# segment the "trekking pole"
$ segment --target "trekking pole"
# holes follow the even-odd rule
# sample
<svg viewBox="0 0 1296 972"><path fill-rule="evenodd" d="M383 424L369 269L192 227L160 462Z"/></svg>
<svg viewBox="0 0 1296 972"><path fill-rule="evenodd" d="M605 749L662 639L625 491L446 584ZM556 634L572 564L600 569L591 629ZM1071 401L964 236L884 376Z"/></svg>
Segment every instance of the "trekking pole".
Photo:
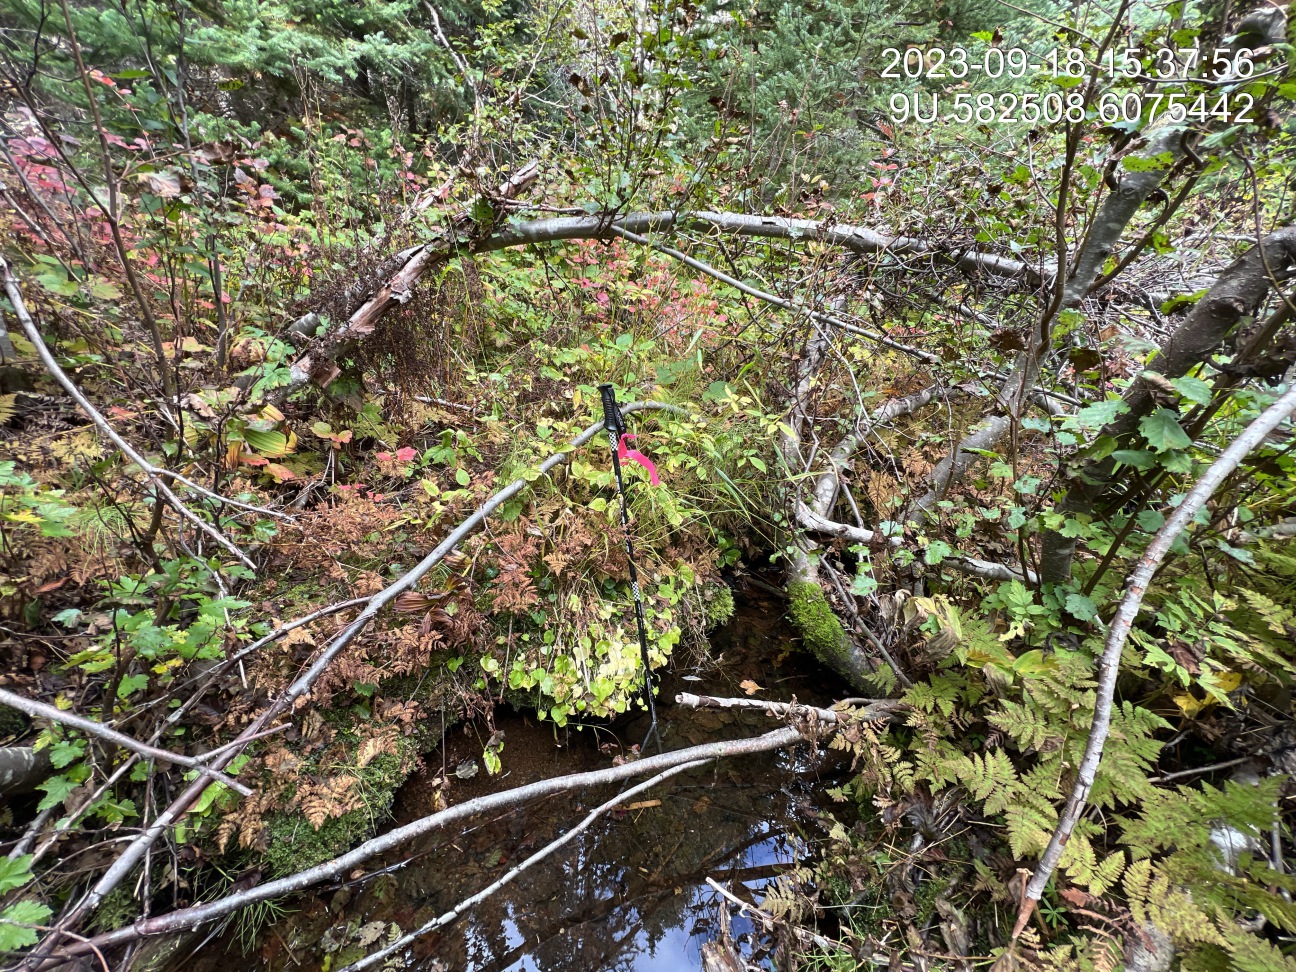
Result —
<svg viewBox="0 0 1296 972"><path fill-rule="evenodd" d="M605 427L608 433L620 506L621 521L635 611L644 677L644 697L651 719L651 725L640 751L645 751L648 742L657 730L657 724L647 641L645 614L639 585L629 521L627 500L620 458L625 446L626 431L623 418L616 402L615 391L611 384L603 384L599 386L604 411Z"/></svg>

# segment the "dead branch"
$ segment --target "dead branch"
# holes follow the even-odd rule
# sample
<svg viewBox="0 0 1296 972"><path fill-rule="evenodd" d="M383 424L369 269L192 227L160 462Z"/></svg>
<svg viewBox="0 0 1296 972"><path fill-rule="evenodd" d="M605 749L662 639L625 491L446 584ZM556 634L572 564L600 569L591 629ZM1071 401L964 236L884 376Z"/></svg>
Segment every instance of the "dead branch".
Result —
<svg viewBox="0 0 1296 972"><path fill-rule="evenodd" d="M797 509L798 522L805 530L825 536L840 538L856 544L872 545L884 539L887 544L897 548L903 545L903 540L900 536L883 538L875 531L828 519L817 514L803 502L798 502ZM946 566L963 573L989 580L1006 581L1028 579L1032 584L1038 581L1036 573L1028 567L1024 570L962 554L956 554L941 561L941 566Z"/></svg>
<svg viewBox="0 0 1296 972"><path fill-rule="evenodd" d="M455 921L467 910L483 901L510 883L527 870L560 849L585 831L600 817L610 809L652 788L679 773L705 765L708 760L696 760L672 767L645 781L619 794L595 808L579 823L570 830L512 868L492 884L458 904L454 908L361 960L345 967L339 972L358 972L370 968L395 952L411 944L418 939Z"/></svg>
<svg viewBox="0 0 1296 972"><path fill-rule="evenodd" d="M346 342L372 333L378 320L394 305L409 300L413 288L427 271L460 253L488 253L524 245L582 239L606 240L629 234L643 239L645 234L693 230L745 237L819 241L858 253L882 253L946 259L969 273L987 273L1023 281L1030 286L1039 286L1044 280L1036 269L1023 262L966 249L947 249L926 241L905 237L889 237L866 228L817 221L719 212L678 213L671 211L631 213L621 217L591 216L556 217L512 224L477 237L469 207L450 218L451 228L430 241L397 254L403 265L337 331L321 339L292 364L290 383L275 392L282 396L314 380L326 385L336 373L331 363ZM538 166L529 162L526 180L515 176L500 189L500 197L511 198L538 175Z"/></svg>
<svg viewBox="0 0 1296 972"><path fill-rule="evenodd" d="M99 432L110 441L129 459L138 466L154 487L180 515L234 556L247 567L255 569L255 564L235 544L187 507L164 482L164 477L178 478L174 473L154 467L124 439L120 436L60 367L42 338L24 303L18 282L8 263L0 256L0 271L3 275L5 289L22 328L47 370L88 416ZM245 505L226 500L193 484L187 484L212 498L235 505ZM258 512L269 512L253 507Z"/></svg>
<svg viewBox="0 0 1296 972"><path fill-rule="evenodd" d="M814 945L829 952L849 951L846 945L832 940L794 924L780 920L752 904L741 899L712 878L707 876L706 883L727 900L739 906L742 912L758 918L769 927L780 924L786 927L805 943Z"/></svg>
<svg viewBox="0 0 1296 972"><path fill-rule="evenodd" d="M895 341L883 334L850 323L836 316L820 312L755 287L727 274L708 264L681 251L614 225L610 228L616 235L630 242L646 246L675 259L747 295L821 323L826 323L848 332L862 336L929 364L938 365L943 363L939 356Z"/></svg>
<svg viewBox="0 0 1296 972"><path fill-rule="evenodd" d="M139 921L118 930L97 936L85 944L74 943L61 950L62 958L84 953L90 943L102 949L147 937L187 930L232 913L247 905L290 894L327 880L335 880L371 858L421 836L482 813L520 805L553 794L614 783L693 762L755 754L786 748L803 740L796 728L786 727L753 738L707 744L645 758L609 768L554 778L479 797L417 820L368 841L344 855L297 873L222 898Z"/></svg>
<svg viewBox="0 0 1296 972"><path fill-rule="evenodd" d="M180 754L156 747L119 732L101 723L50 705L18 695L0 687L0 703L34 717L42 718L68 726L116 745L154 759L189 767L196 770L202 775L220 782L243 795L251 795L252 790L231 777L212 769L201 759Z"/></svg>
<svg viewBox="0 0 1296 972"><path fill-rule="evenodd" d="M1110 625L1100 665L1094 715L1086 747L1072 792L1058 825L1029 883L1013 932L1013 940L1017 939L1025 928L1063 852L1076 823L1084 810L1088 794L1093 784L1110 728L1111 713L1121 653L1138 613L1148 587L1170 548L1219 486L1264 439L1296 411L1296 386L1293 386L1249 425L1205 472L1152 540L1125 584L1126 593Z"/></svg>
<svg viewBox="0 0 1296 972"><path fill-rule="evenodd" d="M860 719L866 722L879 721L890 717L902 705L895 700L885 699L868 700L861 713L850 709L826 708L768 701L752 698L722 697L703 696L690 693L678 693L675 698L677 704L690 708L712 708L760 711L772 716L785 717L794 712L800 711L813 713L821 722L829 723L848 722Z"/></svg>

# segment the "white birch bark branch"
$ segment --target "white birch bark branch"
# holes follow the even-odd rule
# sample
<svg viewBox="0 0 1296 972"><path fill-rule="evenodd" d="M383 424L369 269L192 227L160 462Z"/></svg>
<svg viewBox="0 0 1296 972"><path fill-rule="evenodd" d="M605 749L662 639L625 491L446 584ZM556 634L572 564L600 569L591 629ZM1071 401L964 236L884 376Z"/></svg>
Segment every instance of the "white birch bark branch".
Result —
<svg viewBox="0 0 1296 972"><path fill-rule="evenodd" d="M101 723L51 705L23 697L0 687L0 703L34 717L42 718L65 725L150 758L189 767L214 780L220 782L245 796L253 792L250 788L225 774L212 769L201 759L180 754L151 745L119 732Z"/></svg>
<svg viewBox="0 0 1296 972"><path fill-rule="evenodd" d="M401 949L410 945L418 939L455 921L470 908L480 903L509 884L527 870L539 863L569 843L586 830L607 811L658 785L676 774L705 765L707 760L697 760L672 767L601 804L570 830L512 868L492 884L461 902L447 912L399 938L391 944L338 971L357 972L370 968Z"/></svg>
<svg viewBox="0 0 1296 972"><path fill-rule="evenodd" d="M1110 727L1112 707L1121 654L1151 581L1176 540L1221 484L1264 439L1296 411L1296 388L1295 384L1251 423L1205 472L1154 537L1126 582L1125 595L1109 626L1104 650L1100 660L1094 715L1086 747L1072 792L1053 835L1028 885L1013 933L1014 940L1023 932L1062 854L1076 823L1083 812L1099 766Z"/></svg>

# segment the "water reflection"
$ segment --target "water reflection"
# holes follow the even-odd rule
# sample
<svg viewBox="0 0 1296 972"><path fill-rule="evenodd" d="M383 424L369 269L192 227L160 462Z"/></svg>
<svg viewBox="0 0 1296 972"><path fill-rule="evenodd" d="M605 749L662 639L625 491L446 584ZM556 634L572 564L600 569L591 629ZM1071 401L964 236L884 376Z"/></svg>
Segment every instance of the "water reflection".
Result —
<svg viewBox="0 0 1296 972"><path fill-rule="evenodd" d="M723 762L681 775L599 820L573 843L534 867L464 917L390 959L385 969L471 972L609 970L643 972L701 968L700 947L714 937L720 899L705 878L726 882L742 897L761 901L764 888L782 869L810 855L825 764L805 748ZM455 834L439 834L372 868L401 865L381 876L308 898L263 936L255 954L239 964L268 971L338 969L388 942L393 925L406 930L441 915L573 826L614 791L599 788L546 800L485 820ZM610 730L558 731L521 713L500 714L495 726L505 732L504 779L455 777L452 768L481 754L480 727L450 733L444 752L428 755L428 774L406 786L395 810L401 823L429 812L435 795L429 781L444 765L452 770L446 796L451 803L552 776L608 766L615 744ZM822 703L822 676L794 657L778 659L775 652L787 643L766 615L746 613L723 633L715 653L729 660L700 683L667 678L660 696L669 701L678 690L740 695L738 682L751 678L766 686L763 697ZM761 714L687 710L667 703L660 706L662 747L669 750L723 738L745 737L770 729L773 723ZM731 931L751 960L763 961L761 937L747 920L735 916ZM224 943L212 943L184 967L225 971ZM647 725L633 721L616 732L621 741L641 739Z"/></svg>

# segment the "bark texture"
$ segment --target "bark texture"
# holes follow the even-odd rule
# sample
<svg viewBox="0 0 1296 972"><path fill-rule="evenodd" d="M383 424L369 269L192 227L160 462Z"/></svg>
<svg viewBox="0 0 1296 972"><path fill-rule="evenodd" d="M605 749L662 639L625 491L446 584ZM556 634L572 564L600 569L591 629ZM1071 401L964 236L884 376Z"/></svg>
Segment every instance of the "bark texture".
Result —
<svg viewBox="0 0 1296 972"><path fill-rule="evenodd" d="M31 747L1 747L0 752L0 797L7 797L32 791L52 773L52 765L46 750L37 750Z"/></svg>

